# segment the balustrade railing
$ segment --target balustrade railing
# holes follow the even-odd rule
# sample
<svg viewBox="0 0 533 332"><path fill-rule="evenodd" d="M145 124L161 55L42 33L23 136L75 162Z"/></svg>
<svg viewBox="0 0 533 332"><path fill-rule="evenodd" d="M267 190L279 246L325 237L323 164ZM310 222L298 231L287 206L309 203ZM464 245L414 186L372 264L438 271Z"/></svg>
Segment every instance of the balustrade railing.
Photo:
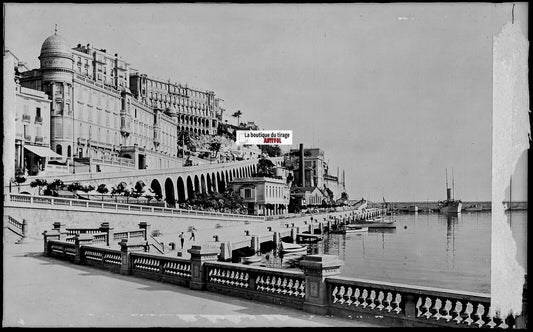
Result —
<svg viewBox="0 0 533 332"><path fill-rule="evenodd" d="M21 233L22 233L23 229L23 223L20 222L10 216L7 216L8 222L11 225L18 231Z"/></svg>
<svg viewBox="0 0 533 332"><path fill-rule="evenodd" d="M49 255L54 256L60 258L64 258L74 260L76 255L76 251L75 244L62 241L48 240L47 243L48 248L47 248Z"/></svg>
<svg viewBox="0 0 533 332"><path fill-rule="evenodd" d="M4 202L15 202L35 204L57 205L61 205L112 210L132 211L141 212L159 213L200 216L225 217L236 219L253 220L264 220L264 217L258 216L226 213L207 211L190 210L170 208L161 208L148 206L144 207L137 204L132 204L114 203L73 199L41 196L17 194L4 194Z"/></svg>
<svg viewBox="0 0 533 332"><path fill-rule="evenodd" d="M499 327L504 328L513 327L515 319L511 316L504 319L490 312L490 294L475 293L389 283L347 278L330 277L326 279L327 289L329 299L328 303L331 307L331 312L339 314L343 312L347 315L358 315L365 314L373 316L385 316L392 319L411 320L413 324L458 327Z"/></svg>
<svg viewBox="0 0 533 332"><path fill-rule="evenodd" d="M145 253L130 253L131 265L131 271L132 275L137 275L143 277L187 286L191 278L191 263L189 259L187 259L176 257L169 257L161 256Z"/></svg>
<svg viewBox="0 0 533 332"><path fill-rule="evenodd" d="M147 253L147 241L120 241L121 251L92 246L96 236L77 234L75 244L56 240L60 235L56 228L54 232L44 233L46 255L69 259L78 264L85 264L118 272L198 289L301 309L311 312L378 322L384 325L403 326L493 328L527 328L527 312L524 308L521 316L501 317L491 311L489 294L460 291L333 276L340 263L333 255L310 255L301 262L303 272L214 261L220 252L212 246L194 246L189 250L192 258L171 257ZM120 237L145 230L115 233Z"/></svg>
<svg viewBox="0 0 533 332"><path fill-rule="evenodd" d="M254 267L237 264L218 262L207 262L203 264L206 269L206 286L208 290L231 294L243 297L256 299L268 302L278 303L282 303L292 307L302 308L305 296L305 276L303 272L259 267Z"/></svg>
<svg viewBox="0 0 533 332"><path fill-rule="evenodd" d="M87 246L83 246L81 254L83 263L94 266L117 272L119 271L122 263L121 254L119 251L96 247Z"/></svg>

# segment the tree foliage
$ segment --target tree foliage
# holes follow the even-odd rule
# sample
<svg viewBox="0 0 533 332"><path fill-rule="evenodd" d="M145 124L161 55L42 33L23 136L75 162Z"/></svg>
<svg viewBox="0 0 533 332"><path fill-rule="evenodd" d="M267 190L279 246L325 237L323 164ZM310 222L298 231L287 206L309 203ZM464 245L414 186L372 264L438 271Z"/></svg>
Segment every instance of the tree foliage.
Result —
<svg viewBox="0 0 533 332"><path fill-rule="evenodd" d="M280 146L278 145L271 145L265 144L260 146L263 153L267 154L270 157L276 157L281 156L282 152Z"/></svg>
<svg viewBox="0 0 533 332"><path fill-rule="evenodd" d="M257 167L257 171L254 175L254 176L259 177L274 177L275 175L275 166L273 162L269 159L265 158L263 158L258 161Z"/></svg>

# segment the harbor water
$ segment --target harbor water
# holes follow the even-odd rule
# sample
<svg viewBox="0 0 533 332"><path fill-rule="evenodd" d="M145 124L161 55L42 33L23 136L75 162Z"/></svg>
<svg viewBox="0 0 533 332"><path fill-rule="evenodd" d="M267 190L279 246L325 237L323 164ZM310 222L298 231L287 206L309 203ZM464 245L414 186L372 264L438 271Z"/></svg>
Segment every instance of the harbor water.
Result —
<svg viewBox="0 0 533 332"><path fill-rule="evenodd" d="M371 280L485 293L490 293L491 245L491 212L472 212L453 215L434 213L401 214L393 216L397 225L397 229L370 229L368 233L356 234L326 234L322 241L308 245L308 254L328 254L337 255L343 262L341 269L341 276ZM517 245L517 261L527 270L527 211L514 211L506 214ZM285 258L272 251L263 254L267 266L287 268L294 268L294 263L298 260L292 255Z"/></svg>

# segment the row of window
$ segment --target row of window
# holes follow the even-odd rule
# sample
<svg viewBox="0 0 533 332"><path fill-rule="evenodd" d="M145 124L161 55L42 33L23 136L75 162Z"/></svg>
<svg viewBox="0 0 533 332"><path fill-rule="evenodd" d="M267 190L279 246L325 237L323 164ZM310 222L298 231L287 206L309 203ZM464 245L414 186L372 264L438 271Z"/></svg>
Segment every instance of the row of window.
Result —
<svg viewBox="0 0 533 332"><path fill-rule="evenodd" d="M266 193L266 197L271 198L284 198L284 192L285 188L277 186L270 185L266 185L265 189Z"/></svg>
<svg viewBox="0 0 533 332"><path fill-rule="evenodd" d="M197 98L206 99L207 99L208 94L207 93L179 87L172 84L163 83L151 80L148 81L148 86L152 88L163 90L171 92L178 94L185 95L187 95L187 91L189 96ZM170 87L170 91L169 90Z"/></svg>

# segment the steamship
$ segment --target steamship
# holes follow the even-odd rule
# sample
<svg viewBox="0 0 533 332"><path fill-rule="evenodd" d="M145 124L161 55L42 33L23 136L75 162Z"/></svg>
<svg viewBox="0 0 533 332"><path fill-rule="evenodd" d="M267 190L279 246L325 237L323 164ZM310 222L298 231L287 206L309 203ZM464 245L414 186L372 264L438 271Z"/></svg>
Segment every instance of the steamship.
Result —
<svg viewBox="0 0 533 332"><path fill-rule="evenodd" d="M439 208L441 213L460 213L462 209L462 204L461 200L455 200L454 197L454 187L453 168L452 171L452 188L448 188L447 168L446 170L446 181L447 199L444 201L439 201Z"/></svg>

